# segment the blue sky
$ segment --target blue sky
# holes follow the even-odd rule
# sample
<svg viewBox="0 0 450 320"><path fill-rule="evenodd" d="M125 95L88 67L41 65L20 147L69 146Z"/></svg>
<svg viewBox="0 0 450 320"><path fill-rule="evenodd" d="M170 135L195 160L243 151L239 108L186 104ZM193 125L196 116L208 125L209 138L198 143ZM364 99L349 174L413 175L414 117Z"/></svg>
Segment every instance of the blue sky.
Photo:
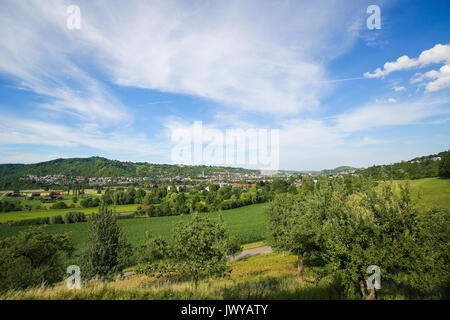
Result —
<svg viewBox="0 0 450 320"><path fill-rule="evenodd" d="M175 142L170 138L175 129L191 130L195 121L202 121L203 127L223 131L231 128L279 130L280 169L314 170L347 165L362 167L400 161L449 149L450 133L450 3L446 1L129 1L0 1L0 163L33 163L57 158L99 156L122 160L170 163ZM366 25L368 5L379 5L381 12L381 29L369 30ZM81 29L67 29L67 6L78 5L81 13Z"/></svg>

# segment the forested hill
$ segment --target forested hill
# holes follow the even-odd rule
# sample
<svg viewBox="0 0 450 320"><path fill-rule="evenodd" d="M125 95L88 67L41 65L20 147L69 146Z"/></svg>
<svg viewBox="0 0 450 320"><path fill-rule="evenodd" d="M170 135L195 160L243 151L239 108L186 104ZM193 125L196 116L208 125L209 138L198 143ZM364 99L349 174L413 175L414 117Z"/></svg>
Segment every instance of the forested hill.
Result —
<svg viewBox="0 0 450 320"><path fill-rule="evenodd" d="M321 170L320 173L323 174L329 175L330 174L335 174L341 172L347 172L355 170L357 170L358 169L353 167L347 166L341 166L334 169L329 169Z"/></svg>
<svg viewBox="0 0 450 320"><path fill-rule="evenodd" d="M370 167L361 171L364 176L369 176L378 179L417 179L429 177L435 177L439 175L439 167L445 154L449 152L444 151L437 154L419 157L407 161L386 165L379 165Z"/></svg>
<svg viewBox="0 0 450 320"><path fill-rule="evenodd" d="M204 171L205 175L215 172L222 172L227 171L231 173L235 172L248 173L255 171L239 168L200 166L183 166L163 164L154 164L143 162L126 162L98 157L91 157L89 158L81 158L59 159L33 164L0 164L0 178L19 177L30 174L43 176L49 174L62 174L68 176L101 177L142 177L158 175L168 175L172 176L181 175L195 175L200 174Z"/></svg>

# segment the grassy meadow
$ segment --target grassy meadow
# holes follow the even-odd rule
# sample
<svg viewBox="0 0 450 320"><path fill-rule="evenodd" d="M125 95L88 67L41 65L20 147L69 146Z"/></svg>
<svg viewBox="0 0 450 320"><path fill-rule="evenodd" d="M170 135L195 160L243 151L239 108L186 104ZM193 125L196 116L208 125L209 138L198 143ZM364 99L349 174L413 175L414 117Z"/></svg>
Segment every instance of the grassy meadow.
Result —
<svg viewBox="0 0 450 320"><path fill-rule="evenodd" d="M408 183L410 184L412 198L417 201L420 206L428 208L433 206L437 207L441 207L445 208L450 209L450 179L430 178L423 178L425 179L409 180L397 180L393 182L397 185Z"/></svg>

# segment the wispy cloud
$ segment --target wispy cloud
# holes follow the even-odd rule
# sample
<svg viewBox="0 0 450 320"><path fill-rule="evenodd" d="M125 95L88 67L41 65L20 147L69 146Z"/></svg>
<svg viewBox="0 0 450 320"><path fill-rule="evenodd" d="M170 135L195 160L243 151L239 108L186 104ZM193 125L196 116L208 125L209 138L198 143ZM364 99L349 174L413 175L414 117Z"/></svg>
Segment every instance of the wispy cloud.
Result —
<svg viewBox="0 0 450 320"><path fill-rule="evenodd" d="M154 1L150 2L132 1L125 3L118 1L101 7L84 1L80 5L83 16L83 28L70 39L85 48L116 84L193 95L213 100L229 107L249 111L285 115L316 108L324 91L325 81L324 64L350 47L355 37L347 28L355 18L347 8L357 7L357 1L340 4L321 1L297 3L285 1L282 5L267 1L220 1L209 3L192 3L188 6L182 1Z"/></svg>

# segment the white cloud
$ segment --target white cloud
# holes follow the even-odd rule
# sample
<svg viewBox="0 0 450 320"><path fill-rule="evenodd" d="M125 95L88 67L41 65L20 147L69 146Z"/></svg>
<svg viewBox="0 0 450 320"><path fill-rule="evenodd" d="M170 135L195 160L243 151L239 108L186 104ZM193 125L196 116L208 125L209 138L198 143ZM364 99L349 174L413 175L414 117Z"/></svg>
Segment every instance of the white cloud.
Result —
<svg viewBox="0 0 450 320"><path fill-rule="evenodd" d="M424 67L434 63L438 63L445 62L446 64L450 64L450 45L436 44L433 48L424 51L420 54L418 58L410 58L406 55L399 57L396 61L392 62L385 62L383 69L377 68L373 73L367 72L363 75L366 77L371 78L379 78L387 75L395 71L404 70L409 69L415 67Z"/></svg>
<svg viewBox="0 0 450 320"><path fill-rule="evenodd" d="M441 44L436 44L433 48L423 51L418 58L410 58L406 55L402 56L393 62L386 62L383 67L383 69L377 68L373 73L367 72L363 75L368 78L381 78L395 71L405 70L413 68L423 68L432 64L443 63L445 65L441 67L439 71L435 70L431 70L424 74L416 73L414 78L411 79L411 83L423 82L424 78L436 79L430 82L426 86L426 91L437 91L450 86L450 44L443 45Z"/></svg>
<svg viewBox="0 0 450 320"><path fill-rule="evenodd" d="M121 130L117 131L106 132L99 130L98 125L86 124L76 127L70 127L65 125L46 122L37 120L0 116L0 145L8 145L21 144L42 146L42 145L65 148L69 148L86 147L107 152L111 152L140 155L150 155L161 154L164 150L164 144L150 143L146 136L142 134L135 134Z"/></svg>
<svg viewBox="0 0 450 320"><path fill-rule="evenodd" d="M367 105L339 114L334 117L325 119L306 119L294 118L289 120L275 121L267 129L280 129L280 168L300 169L304 170L309 169L313 170L327 168L331 162L337 165L372 165L376 163L385 163L386 159L381 148L390 148L391 141L379 136L384 131L380 129L389 126L402 126L420 123L427 124L440 124L442 121L434 121L437 118L450 115L448 107L450 99L442 100L423 99L418 101L390 102L379 102ZM249 122L235 122L233 114L220 113L215 121L208 123L203 123L203 128L207 128L224 130L228 128L241 127L245 129L252 128L259 129L262 125L256 125ZM172 119L166 123L168 137L174 129L183 129L187 132L192 132L192 124L182 119ZM397 155L395 161L402 160L401 156Z"/></svg>
<svg viewBox="0 0 450 320"><path fill-rule="evenodd" d="M388 102L393 103L397 102L398 101L394 98L388 98Z"/></svg>
<svg viewBox="0 0 450 320"><path fill-rule="evenodd" d="M394 86L394 90L397 92L400 91L404 91L406 88L403 86Z"/></svg>
<svg viewBox="0 0 450 320"><path fill-rule="evenodd" d="M386 126L396 126L416 123L420 120L435 116L445 115L450 113L448 106L450 102L448 99L440 100L423 99L416 101L407 101L400 103L380 103L370 104L351 111L340 114L336 118L336 124L339 129L345 132L351 132Z"/></svg>
<svg viewBox="0 0 450 320"><path fill-rule="evenodd" d="M2 3L2 10L0 14L0 72L11 76L19 88L29 90L48 98L48 102L36 104L40 107L55 111L69 114L85 121L97 121L105 124L112 123L124 123L131 120L130 115L116 98L110 94L103 84L91 76L75 62L83 59L81 50L72 40L70 34L64 23L67 16L63 3L39 2L19 2Z"/></svg>
<svg viewBox="0 0 450 320"><path fill-rule="evenodd" d="M436 79L436 80L429 82L426 86L427 91L437 91L444 88L450 87L450 65L445 65L441 67L439 71L433 70L425 73L424 77L432 79Z"/></svg>
<svg viewBox="0 0 450 320"><path fill-rule="evenodd" d="M80 2L82 22L81 30L66 30L65 25L67 1L55 3L41 2L10 4L3 11L1 24L11 26L1 33L3 45L8 49L0 58L0 69L23 79L25 85L38 92L55 94L55 87L64 88L66 92L56 92L69 102L54 104L55 109L85 114L79 96L71 90L73 80L80 86L85 98L109 101L100 90L89 90L100 85L91 78L88 85L83 85L86 74L76 68L83 59L94 61L115 84L199 96L245 111L286 115L316 108L328 85L324 69L326 62L346 51L357 36L354 31L356 18L352 10L361 7L358 1L349 1L344 4L321 1L279 4L267 1L231 1L187 3L183 1L138 1L93 3L89 1ZM104 116L116 114L121 108L109 112L117 103L109 103ZM70 82L62 79L63 74L71 77ZM16 42L16 36L24 40Z"/></svg>

